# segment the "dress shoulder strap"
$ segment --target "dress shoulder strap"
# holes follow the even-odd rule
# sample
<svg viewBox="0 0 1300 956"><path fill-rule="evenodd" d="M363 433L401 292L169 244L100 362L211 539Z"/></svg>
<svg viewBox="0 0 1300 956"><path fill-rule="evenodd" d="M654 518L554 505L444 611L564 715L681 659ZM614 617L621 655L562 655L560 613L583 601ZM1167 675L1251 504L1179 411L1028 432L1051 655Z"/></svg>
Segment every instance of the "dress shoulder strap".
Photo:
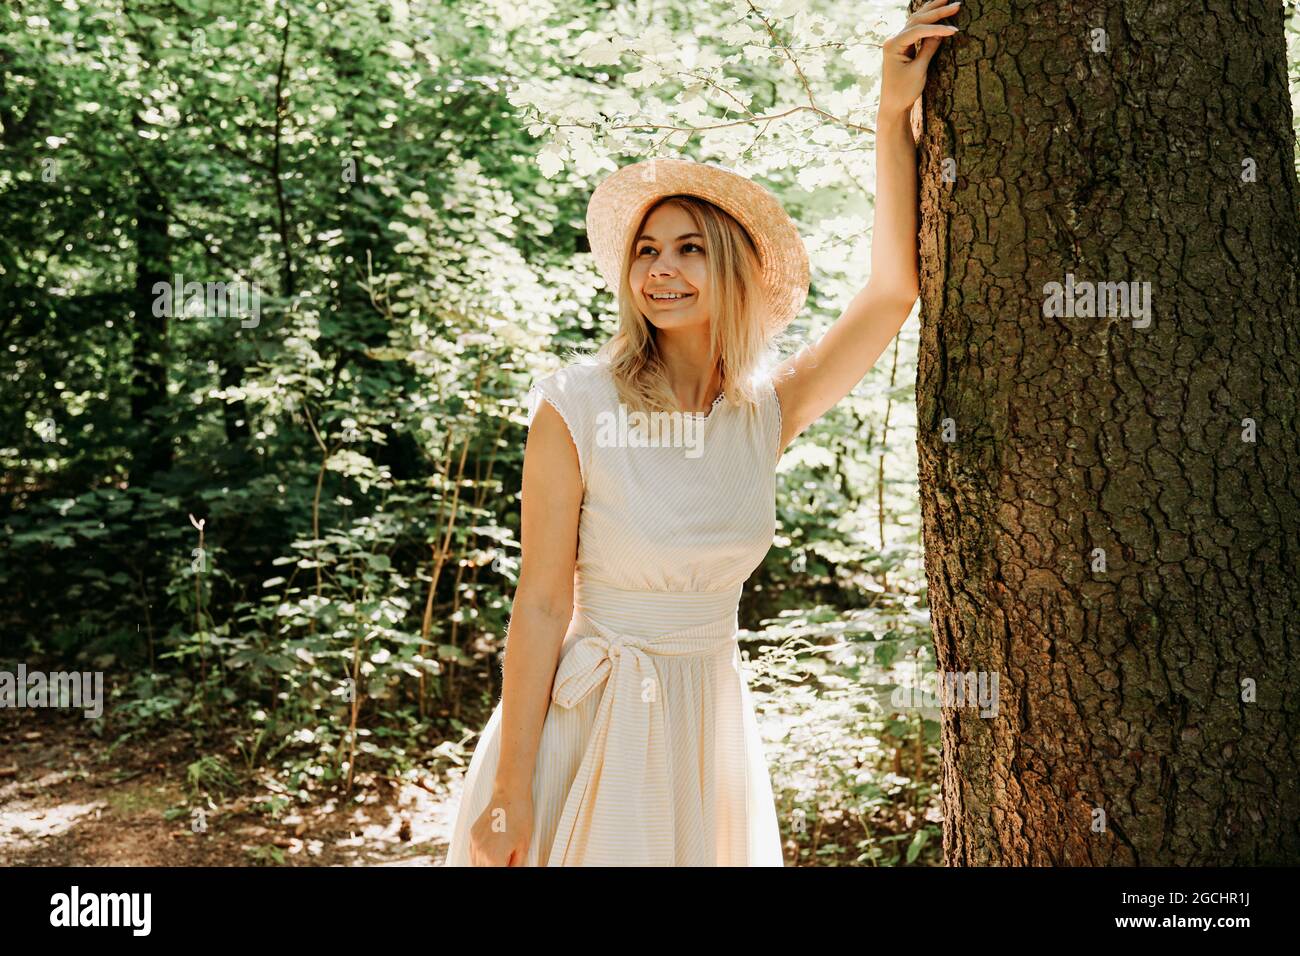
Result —
<svg viewBox="0 0 1300 956"><path fill-rule="evenodd" d="M578 455L580 469L584 487L588 480L597 409L602 391L602 376L606 371L600 364L574 363L535 379L529 390L528 421L530 428L542 400L551 404L565 422Z"/></svg>

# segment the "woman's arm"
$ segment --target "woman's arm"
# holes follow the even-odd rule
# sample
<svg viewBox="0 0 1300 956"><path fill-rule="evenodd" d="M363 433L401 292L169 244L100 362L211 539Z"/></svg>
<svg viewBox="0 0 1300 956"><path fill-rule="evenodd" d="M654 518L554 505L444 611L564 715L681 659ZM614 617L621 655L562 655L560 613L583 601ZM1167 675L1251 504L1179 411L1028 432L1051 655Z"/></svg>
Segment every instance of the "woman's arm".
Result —
<svg viewBox="0 0 1300 956"><path fill-rule="evenodd" d="M500 753L490 803L471 829L470 861L477 866L521 866L529 846L533 823L532 786L536 757L562 644L571 616L582 484L577 452L562 417L548 402L541 401L528 432L523 465L521 529L522 564L507 634L500 722Z"/></svg>
<svg viewBox="0 0 1300 956"><path fill-rule="evenodd" d="M782 407L781 449L852 390L875 363L905 321L919 293L918 257L917 179L915 149L908 113L923 89L929 62L942 38L951 35L957 28L935 22L956 13L961 5L932 0L913 14L902 31L885 42L881 97L876 126L876 186L870 278L820 340L797 353L782 365L775 380ZM907 52L916 43L914 56Z"/></svg>

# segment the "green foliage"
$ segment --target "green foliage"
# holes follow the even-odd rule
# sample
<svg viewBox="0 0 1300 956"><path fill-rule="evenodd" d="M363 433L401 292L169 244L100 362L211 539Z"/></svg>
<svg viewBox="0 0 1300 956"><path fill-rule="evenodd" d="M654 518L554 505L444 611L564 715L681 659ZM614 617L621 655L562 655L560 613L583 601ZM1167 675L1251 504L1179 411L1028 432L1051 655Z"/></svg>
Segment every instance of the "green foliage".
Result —
<svg viewBox="0 0 1300 956"><path fill-rule="evenodd" d="M245 853L251 863L261 866L269 865L280 866L285 865L285 855L280 849L273 845L260 845L262 846L249 847L245 849Z"/></svg>
<svg viewBox="0 0 1300 956"><path fill-rule="evenodd" d="M929 715L907 711L900 715L890 700L895 687L917 681L920 663L930 658L928 613L911 595L880 595L869 608L846 613L827 606L784 612L751 635L751 664L761 725L769 735L765 745L783 830L803 863L877 865L912 863L925 847L923 834L939 819L937 770L939 753L938 723ZM926 862L939 862L937 845ZM909 849L899 841L914 840Z"/></svg>
<svg viewBox="0 0 1300 956"><path fill-rule="evenodd" d="M238 777L221 756L206 755L188 765L186 772L187 786L194 795L204 795L215 798L225 797L235 792L238 784Z"/></svg>

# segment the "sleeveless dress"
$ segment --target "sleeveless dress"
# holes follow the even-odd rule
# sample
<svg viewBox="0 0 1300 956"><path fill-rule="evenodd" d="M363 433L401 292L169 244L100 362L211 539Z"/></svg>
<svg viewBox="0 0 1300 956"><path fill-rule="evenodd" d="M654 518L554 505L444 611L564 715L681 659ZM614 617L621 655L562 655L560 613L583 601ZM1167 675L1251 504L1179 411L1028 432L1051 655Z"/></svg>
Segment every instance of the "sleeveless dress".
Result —
<svg viewBox="0 0 1300 956"><path fill-rule="evenodd" d="M530 391L529 426L542 399L553 405L567 424L577 451L584 490L580 514L573 614L561 650L538 750L532 789L535 818L525 866L783 866L783 856L770 779L737 642L737 609L744 582L768 552L775 532L775 472L781 426L779 399L769 380L756 407L736 407L719 397L710 410L673 435L667 430L619 430L619 399L606 364L572 364L535 381ZM469 866L469 830L489 803L499 757L501 706L498 701L467 768L445 866Z"/></svg>

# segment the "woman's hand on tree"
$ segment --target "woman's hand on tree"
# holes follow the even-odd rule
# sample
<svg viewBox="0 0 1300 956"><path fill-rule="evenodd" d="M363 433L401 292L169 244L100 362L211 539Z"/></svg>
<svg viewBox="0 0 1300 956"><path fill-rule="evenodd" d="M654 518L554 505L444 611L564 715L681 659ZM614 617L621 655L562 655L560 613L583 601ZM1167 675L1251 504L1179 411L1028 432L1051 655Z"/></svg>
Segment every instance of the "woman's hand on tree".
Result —
<svg viewBox="0 0 1300 956"><path fill-rule="evenodd" d="M879 115L889 116L906 114L921 94L925 84L928 65L943 38L953 35L959 29L936 21L955 15L960 10L960 1L948 3L930 0L911 15L902 30L883 44L883 63Z"/></svg>

